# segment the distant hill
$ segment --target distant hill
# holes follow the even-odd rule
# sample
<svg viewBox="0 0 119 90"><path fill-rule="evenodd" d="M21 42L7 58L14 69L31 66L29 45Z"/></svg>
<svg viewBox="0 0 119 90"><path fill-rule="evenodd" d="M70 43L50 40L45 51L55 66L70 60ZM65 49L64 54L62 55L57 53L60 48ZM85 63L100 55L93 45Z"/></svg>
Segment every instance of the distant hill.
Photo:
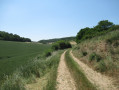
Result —
<svg viewBox="0 0 119 90"><path fill-rule="evenodd" d="M56 42L60 40L64 40L69 41L75 40L75 37L65 37L63 38L57 38L53 39L43 40L37 41L40 43L46 44L47 43L52 43Z"/></svg>

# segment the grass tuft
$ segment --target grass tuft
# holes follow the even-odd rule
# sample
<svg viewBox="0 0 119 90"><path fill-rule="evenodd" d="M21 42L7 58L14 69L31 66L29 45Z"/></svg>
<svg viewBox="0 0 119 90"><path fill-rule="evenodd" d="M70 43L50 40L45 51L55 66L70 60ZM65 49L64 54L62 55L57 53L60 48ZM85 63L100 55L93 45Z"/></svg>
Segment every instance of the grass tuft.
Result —
<svg viewBox="0 0 119 90"><path fill-rule="evenodd" d="M98 55L94 52L90 54L89 57L89 61L97 60L95 61L98 62L102 59L101 56Z"/></svg>

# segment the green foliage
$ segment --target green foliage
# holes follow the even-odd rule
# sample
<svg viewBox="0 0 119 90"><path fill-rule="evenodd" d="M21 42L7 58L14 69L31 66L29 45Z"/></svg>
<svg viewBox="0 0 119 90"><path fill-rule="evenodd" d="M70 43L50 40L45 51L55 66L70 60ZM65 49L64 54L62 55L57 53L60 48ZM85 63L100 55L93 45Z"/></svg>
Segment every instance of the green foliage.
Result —
<svg viewBox="0 0 119 90"><path fill-rule="evenodd" d="M47 44L48 43L52 43L62 40L68 41L75 40L75 37L66 37L62 38L53 39L45 40L40 40L39 43Z"/></svg>
<svg viewBox="0 0 119 90"><path fill-rule="evenodd" d="M20 37L19 35L6 32L2 31L0 31L0 40L13 41L26 42L30 42L32 41L28 38Z"/></svg>
<svg viewBox="0 0 119 90"><path fill-rule="evenodd" d="M52 48L54 51L59 49L59 44L57 43L53 43Z"/></svg>
<svg viewBox="0 0 119 90"><path fill-rule="evenodd" d="M111 22L110 22L107 20L102 20L104 21L100 21L97 26L93 27L95 28L90 28L86 27L86 28L80 30L77 34L76 38L76 42L79 43L85 40L90 39L94 37L96 37L107 33L108 32L119 29L119 25L115 25Z"/></svg>
<svg viewBox="0 0 119 90"><path fill-rule="evenodd" d="M112 31L117 30L119 29L119 25L114 25L108 29L110 30L108 31Z"/></svg>
<svg viewBox="0 0 119 90"><path fill-rule="evenodd" d="M91 61L96 60L96 62L98 62L102 59L101 56L98 55L94 52L90 54L89 57L90 62Z"/></svg>
<svg viewBox="0 0 119 90"><path fill-rule="evenodd" d="M70 43L67 41L65 41L61 40L63 41L58 41L53 44L52 47L53 50L60 50L58 49L63 50L61 49L71 48L72 47Z"/></svg>
<svg viewBox="0 0 119 90"><path fill-rule="evenodd" d="M50 49L45 52L45 57L48 57L52 55L52 50Z"/></svg>
<svg viewBox="0 0 119 90"><path fill-rule="evenodd" d="M93 28L97 29L99 31L107 30L114 25L112 24L114 23L107 21L109 20L103 20L99 22L98 25Z"/></svg>

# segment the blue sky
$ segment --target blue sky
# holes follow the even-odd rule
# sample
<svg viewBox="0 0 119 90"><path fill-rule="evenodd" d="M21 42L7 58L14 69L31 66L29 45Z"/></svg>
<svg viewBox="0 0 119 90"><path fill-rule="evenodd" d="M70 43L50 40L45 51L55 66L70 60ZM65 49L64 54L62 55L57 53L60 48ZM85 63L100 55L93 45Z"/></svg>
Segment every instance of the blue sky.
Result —
<svg viewBox="0 0 119 90"><path fill-rule="evenodd" d="M59 38L62 37L75 36L80 29L83 28L88 27L92 27L96 25L100 20L107 20L111 21L116 24L119 24L119 0L0 0L0 29L1 31L5 31L11 33L17 34L23 37L27 37L32 39L33 41L37 41L43 39Z"/></svg>

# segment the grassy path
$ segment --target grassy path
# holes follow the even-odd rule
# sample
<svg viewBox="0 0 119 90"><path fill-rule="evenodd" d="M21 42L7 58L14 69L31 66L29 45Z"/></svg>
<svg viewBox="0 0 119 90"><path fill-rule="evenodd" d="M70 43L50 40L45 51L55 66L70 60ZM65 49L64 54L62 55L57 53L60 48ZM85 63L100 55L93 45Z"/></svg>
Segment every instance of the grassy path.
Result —
<svg viewBox="0 0 119 90"><path fill-rule="evenodd" d="M73 78L72 78L67 66L64 59L65 59L65 56L66 50L61 56L59 65L58 70L57 83L57 90L76 90L75 82L74 82Z"/></svg>
<svg viewBox="0 0 119 90"><path fill-rule="evenodd" d="M70 54L74 61L78 63L80 67L83 71L86 76L90 82L96 86L98 90L117 90L115 86L113 84L113 80L109 77L103 75L95 71L89 67L85 64L83 63L75 57L74 56L71 50L70 53Z"/></svg>
<svg viewBox="0 0 119 90"><path fill-rule="evenodd" d="M76 90L97 90L95 87L87 78L80 67L79 67L78 63L76 63L70 55L69 52L69 50L68 50L65 55L65 60L69 70L76 84Z"/></svg>

